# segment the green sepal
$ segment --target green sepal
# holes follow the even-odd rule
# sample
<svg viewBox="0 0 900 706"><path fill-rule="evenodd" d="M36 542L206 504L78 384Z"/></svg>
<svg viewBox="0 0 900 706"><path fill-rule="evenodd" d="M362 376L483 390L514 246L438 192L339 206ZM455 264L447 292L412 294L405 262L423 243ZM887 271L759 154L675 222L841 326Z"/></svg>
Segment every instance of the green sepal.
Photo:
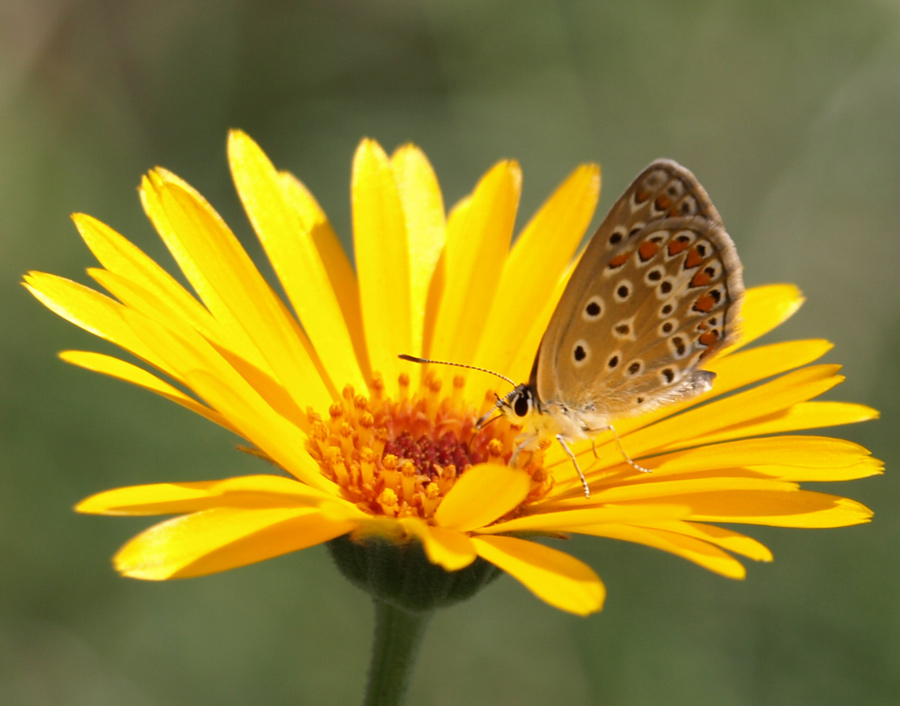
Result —
<svg viewBox="0 0 900 706"><path fill-rule="evenodd" d="M375 535L355 539L345 536L330 541L327 546L336 564L343 575L378 601L384 601L409 612L424 613L468 599L499 576L502 570L479 557L470 565L458 571L450 572L429 561L420 542L416 540L396 541Z"/></svg>

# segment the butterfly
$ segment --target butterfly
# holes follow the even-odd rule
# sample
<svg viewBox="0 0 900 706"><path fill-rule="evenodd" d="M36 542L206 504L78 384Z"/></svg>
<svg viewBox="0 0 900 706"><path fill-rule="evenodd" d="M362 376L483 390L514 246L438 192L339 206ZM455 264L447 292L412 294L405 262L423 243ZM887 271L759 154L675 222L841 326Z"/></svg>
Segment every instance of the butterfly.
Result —
<svg viewBox="0 0 900 706"><path fill-rule="evenodd" d="M539 346L528 383L516 385L477 424L481 427L497 409L521 430L514 455L554 436L573 462L588 496L590 487L568 444L612 430L622 455L636 469L647 472L625 453L612 422L635 416L705 393L711 388L716 374L702 368L713 352L735 342L744 290L741 264L737 251L708 195L691 172L672 160L656 160L639 174L614 205L585 248L558 303ZM421 362L437 362L405 356L400 357Z"/></svg>

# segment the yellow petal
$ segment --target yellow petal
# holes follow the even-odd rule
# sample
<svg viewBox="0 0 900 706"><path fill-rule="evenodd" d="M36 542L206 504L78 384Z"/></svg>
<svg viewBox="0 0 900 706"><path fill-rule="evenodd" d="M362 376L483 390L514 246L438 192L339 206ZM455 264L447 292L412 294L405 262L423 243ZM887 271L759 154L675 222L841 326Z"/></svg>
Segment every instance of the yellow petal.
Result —
<svg viewBox="0 0 900 706"><path fill-rule="evenodd" d="M125 576L148 580L161 580L206 575L246 565L326 542L353 530L355 523L330 520L321 510L306 508L274 508L255 510L231 508L217 508L171 519L148 529L127 543L114 557L115 568Z"/></svg>
<svg viewBox="0 0 900 706"><path fill-rule="evenodd" d="M128 326L123 315L124 307L114 300L71 280L39 272L29 272L24 279L25 287L43 304L58 315L92 334L116 344L173 377L177 377L173 369Z"/></svg>
<svg viewBox="0 0 900 706"><path fill-rule="evenodd" d="M654 505L648 504L616 506L609 503L601 506L583 509L543 512L497 523L480 529L478 533L485 534L535 532L554 532L571 531L581 525L593 525L605 522L624 523L635 523L664 520L672 520L687 517L690 513L690 507L678 505Z"/></svg>
<svg viewBox="0 0 900 706"><path fill-rule="evenodd" d="M282 387L275 385L264 386L261 378L256 379L252 388L209 343L189 327L181 326L181 335L175 335L162 324L76 283L48 275L34 273L29 276L27 285L40 300L66 318L103 337L114 341L194 390L229 422L229 427L260 447L287 470L300 475L313 486L329 486L303 450L305 439L298 428L288 423L269 406L284 392ZM289 415L298 424L305 424L305 415L296 408L281 404L278 410ZM266 401L260 398L259 389L271 392ZM218 406L213 399L218 399L224 406ZM204 376L203 370L211 372Z"/></svg>
<svg viewBox="0 0 900 706"><path fill-rule="evenodd" d="M660 499L675 505L689 505L682 498L688 495L692 497L708 493L712 494L731 493L738 495L744 493L781 491L790 492L797 488L796 484L783 481L764 478L721 477L697 478L657 479L654 474L642 474L632 482L621 482L612 486L593 490L588 504L621 503L654 499L658 504Z"/></svg>
<svg viewBox="0 0 900 706"><path fill-rule="evenodd" d="M210 488L215 485L215 481L192 483L165 483L125 487L104 491L88 497L75 506L75 511L88 514L119 515L125 516L136 515L181 514L212 508L219 504L218 499L210 493Z"/></svg>
<svg viewBox="0 0 900 706"><path fill-rule="evenodd" d="M745 386L809 364L820 358L833 348L833 343L820 339L790 341L767 345L745 350L723 357L718 358L703 367L717 374L710 396L717 396Z"/></svg>
<svg viewBox="0 0 900 706"><path fill-rule="evenodd" d="M334 387L340 389L346 384L351 384L358 390L365 389L365 381L354 352L355 346L342 310L339 292L346 287L356 290L356 283L345 257L329 270L329 264L319 249L317 241L327 240L324 250L328 255L335 251L336 237L327 222L316 219L316 209L309 206L296 208L303 194L295 190L288 191L283 180L261 149L244 132L230 131L228 144L229 158L234 181L247 214L298 317Z"/></svg>
<svg viewBox="0 0 900 706"><path fill-rule="evenodd" d="M446 241L446 226L443 200L437 178L424 153L413 145L407 145L398 149L391 157L391 164L396 181L405 217L409 248L410 278L410 309L412 320L412 353L420 356L424 350L425 322L430 290L437 265Z"/></svg>
<svg viewBox="0 0 900 706"><path fill-rule="evenodd" d="M417 518L404 518L399 521L407 530L421 542L428 558L431 562L442 567L448 571L457 571L471 564L477 557L474 546L468 536L458 531L428 525L423 521Z"/></svg>
<svg viewBox="0 0 900 706"><path fill-rule="evenodd" d="M708 445L658 457L652 460L654 476L669 475L735 467L780 466L813 469L849 468L868 461L871 453L862 446L845 440L826 437L781 436L738 440L726 443Z"/></svg>
<svg viewBox="0 0 900 706"><path fill-rule="evenodd" d="M799 528L820 528L848 526L868 522L873 513L861 504L846 498L809 491L776 492L761 490L736 493L728 491L678 496L677 501L690 505L692 509L691 519L695 521L755 524Z"/></svg>
<svg viewBox="0 0 900 706"><path fill-rule="evenodd" d="M714 477L767 477L791 481L836 481L853 480L880 474L884 468L883 462L870 456L869 451L863 447L845 440L819 436L778 436L759 439L742 439L725 443L706 445L642 460L652 467L654 478L673 477L683 478Z"/></svg>
<svg viewBox="0 0 900 706"><path fill-rule="evenodd" d="M204 417L230 431L239 433L222 415L190 397L142 368L114 357L87 351L63 351L58 356L66 362L140 386L164 397Z"/></svg>
<svg viewBox="0 0 900 706"><path fill-rule="evenodd" d="M170 275L138 248L122 236L101 222L85 214L74 214L73 220L85 242L106 270L118 277L115 281L123 280L132 284L135 290L140 290L150 293L168 317L177 319L199 332L209 340L223 347L225 338L221 324L212 317L209 312ZM268 370L267 364L254 345L242 345L245 341L236 341L233 336L230 341L235 354L246 359L253 365Z"/></svg>
<svg viewBox="0 0 900 706"><path fill-rule="evenodd" d="M422 337L423 353L426 358L432 354L436 325L447 282L446 277L446 249L444 249L435 265L429 287L425 308L422 330ZM428 373L425 365L419 374L423 380ZM451 232L452 214L447 224L447 232ZM435 366L439 368L446 366Z"/></svg>
<svg viewBox="0 0 900 706"><path fill-rule="evenodd" d="M737 345L729 350L744 346L774 329L793 315L802 305L805 300L799 289L795 285L785 284L776 284L751 288L746 291L741 313L740 336Z"/></svg>
<svg viewBox="0 0 900 706"><path fill-rule="evenodd" d="M326 407L338 393L326 385L327 377L317 365L311 345L289 313L265 281L237 240L219 216L194 189L170 173L158 168L143 180L141 195L145 210L188 279L213 314L236 342L247 339L257 348L281 383L301 409ZM224 344L231 348L230 339Z"/></svg>
<svg viewBox="0 0 900 706"><path fill-rule="evenodd" d="M187 374L189 385L233 422L241 431L241 435L255 445L284 470L310 486L333 493L337 492L333 483L321 475L321 469L305 450L306 437L299 428L283 417L252 392L248 390L238 390L223 382L222 378L202 371Z"/></svg>
<svg viewBox="0 0 900 706"><path fill-rule="evenodd" d="M224 357L230 367L239 374L274 408L284 415L297 420L301 426L305 425L305 416L283 385L272 377L271 368L260 369L227 348L224 344L197 336L198 331L174 312L167 309L166 303L155 297L153 293L118 275L104 270L90 269L89 273L100 283L124 303L128 307L118 312L128 322L135 323L135 314L142 314L140 321L153 321L161 323L173 334L185 340L203 341L201 347L211 350L206 344L207 340L215 347L211 357L217 360ZM178 380L187 383L182 374L174 372L177 365L173 366L166 357L166 352L155 338L145 337L141 341L158 356L168 374L179 375ZM138 330L131 326L132 332Z"/></svg>
<svg viewBox="0 0 900 706"><path fill-rule="evenodd" d="M884 470L884 463L877 459L870 458L852 465L830 468L808 468L785 466L776 464L766 465L755 465L750 467L752 471L768 476L796 482L805 481L834 482L860 479L882 474Z"/></svg>
<svg viewBox="0 0 900 706"><path fill-rule="evenodd" d="M605 597L605 588L596 573L584 563L567 554L533 542L512 537L500 536L475 536L472 540L480 556L514 577L539 598L559 609L582 616L598 611L602 608Z"/></svg>
<svg viewBox="0 0 900 706"><path fill-rule="evenodd" d="M773 558L771 551L767 547L756 540L728 529L709 524L678 521L661 520L657 521L635 523L642 526L696 538L757 561L771 562Z"/></svg>
<svg viewBox="0 0 900 706"><path fill-rule="evenodd" d="M380 146L372 140L364 140L358 148L354 160L352 182L352 208L355 250L365 335L372 371L382 374L388 395L397 393L397 377L401 370L398 354L405 353L418 354L413 348L410 272L408 238L402 203L389 159Z"/></svg>
<svg viewBox="0 0 900 706"><path fill-rule="evenodd" d="M430 283L426 304L426 310L423 325L423 350L426 357L433 356L433 351L436 328L447 285L447 256L446 241L459 239L463 236L459 233L465 224L468 211L472 198L470 194L459 202L451 209L446 221L445 236L445 246L437 260ZM422 369L422 376L426 376L426 370ZM436 374L442 372L439 365Z"/></svg>
<svg viewBox="0 0 900 706"><path fill-rule="evenodd" d="M878 411L864 405L840 402L824 402L810 401L793 405L789 408L705 435L704 442L709 443L738 438L843 425L872 420L879 417Z"/></svg>
<svg viewBox="0 0 900 706"><path fill-rule="evenodd" d="M286 477L270 475L253 475L213 481L153 484L125 487L98 493L80 502L75 508L79 512L90 514L119 515L129 516L189 513L219 507L254 509L269 508L328 507L333 517L336 513L344 519L362 519L365 515L351 504Z"/></svg>
<svg viewBox="0 0 900 706"><path fill-rule="evenodd" d="M332 290L336 296L360 367L367 379L371 379L371 373L365 339L357 277L349 258L323 210L305 185L288 172L281 171L279 176L285 198L289 206L301 221L311 224L309 235L317 250L330 281Z"/></svg>
<svg viewBox="0 0 900 706"><path fill-rule="evenodd" d="M511 510L524 500L530 490L531 483L530 476L524 471L507 466L486 463L476 465L466 470L455 483L439 506L435 514L435 521L439 526L462 532L476 529L485 526Z"/></svg>
<svg viewBox="0 0 900 706"><path fill-rule="evenodd" d="M507 370L502 373L515 380L527 380L533 367L534 360L550 320L570 278L577 262L573 262L560 279L550 294L546 297L546 301L542 309L534 316L532 325L522 332L520 338L520 344Z"/></svg>
<svg viewBox="0 0 900 706"><path fill-rule="evenodd" d="M529 330L565 271L593 216L600 190L600 171L598 165L583 165L574 171L540 209L522 231L503 266L496 295L478 352L474 358L480 366L508 374L522 342L523 333Z"/></svg>
<svg viewBox="0 0 900 706"><path fill-rule="evenodd" d="M732 556L705 541L681 534L661 530L630 525L618 525L609 523L590 527L578 527L579 533L622 540L645 545L680 556L723 576L736 579L744 579L746 572L744 566Z"/></svg>
<svg viewBox="0 0 900 706"><path fill-rule="evenodd" d="M157 290L146 289L137 282L121 274L98 268L90 268L86 271L93 279L129 309L139 312L150 318L160 322L164 322L169 329L179 332L199 333L221 350L228 350L226 342L230 338L226 335L218 339L210 327L198 328L187 318L181 317L181 311L173 308L170 302L159 297ZM272 371L263 360L263 370ZM234 351L228 351L234 356L239 357ZM260 360L257 355L253 360ZM234 342L233 337L229 342Z"/></svg>
<svg viewBox="0 0 900 706"><path fill-rule="evenodd" d="M508 253L521 189L521 172L516 162L500 162L480 180L463 213L463 218L452 219L448 229L443 276L450 285L444 292L434 332L434 339L430 356L438 359L471 364L487 321L487 317L499 283L497 273L502 268Z"/></svg>

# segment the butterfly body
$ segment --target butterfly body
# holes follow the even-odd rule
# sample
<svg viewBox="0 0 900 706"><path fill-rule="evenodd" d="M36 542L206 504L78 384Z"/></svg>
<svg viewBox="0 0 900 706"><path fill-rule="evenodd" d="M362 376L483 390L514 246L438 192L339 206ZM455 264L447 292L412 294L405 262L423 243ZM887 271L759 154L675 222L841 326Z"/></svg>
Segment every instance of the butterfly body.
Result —
<svg viewBox="0 0 900 706"><path fill-rule="evenodd" d="M669 160L657 160L648 166L617 201L585 249L561 297L537 351L530 379L497 402L501 412L522 428L518 449L531 448L545 438L556 437L575 461L568 444L613 428L613 422L702 394L711 388L715 375L701 368L711 354L735 341L744 289L737 252L706 192L688 170Z"/></svg>
<svg viewBox="0 0 900 706"><path fill-rule="evenodd" d="M588 438L593 434L608 428L608 416L589 407L577 410L566 407L563 403L554 400L543 402L536 394L533 383L519 385L498 403L501 411L524 430L518 439L519 448L531 448L534 443L546 438L562 438L568 441L574 441Z"/></svg>

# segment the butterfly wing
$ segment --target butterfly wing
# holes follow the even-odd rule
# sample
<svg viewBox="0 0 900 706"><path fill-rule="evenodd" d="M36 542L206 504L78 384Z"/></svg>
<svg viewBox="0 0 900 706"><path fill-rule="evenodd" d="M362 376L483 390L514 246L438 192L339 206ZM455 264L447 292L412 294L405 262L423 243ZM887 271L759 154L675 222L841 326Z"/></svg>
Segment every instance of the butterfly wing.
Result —
<svg viewBox="0 0 900 706"><path fill-rule="evenodd" d="M741 265L734 246L706 192L688 170L669 160L658 160L646 168L617 201L589 243L566 288L548 326L535 361L531 383L542 405L591 421L592 428L681 399L688 398L708 389L714 375L699 368L712 351L733 342L743 289Z"/></svg>

